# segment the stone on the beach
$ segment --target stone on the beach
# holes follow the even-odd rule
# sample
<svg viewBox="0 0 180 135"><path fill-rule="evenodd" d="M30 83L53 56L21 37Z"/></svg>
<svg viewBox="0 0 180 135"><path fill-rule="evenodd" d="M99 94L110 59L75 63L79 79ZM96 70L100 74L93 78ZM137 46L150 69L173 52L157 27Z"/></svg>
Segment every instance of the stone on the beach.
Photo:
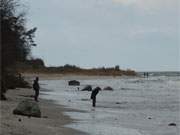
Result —
<svg viewBox="0 0 180 135"><path fill-rule="evenodd" d="M13 110L13 114L28 116L31 117L29 116L36 117L41 117L41 112L39 107L37 103L37 102L29 100L25 100L21 102L20 102L17 107Z"/></svg>
<svg viewBox="0 0 180 135"><path fill-rule="evenodd" d="M107 87L106 87L102 90L113 90L113 88L109 86Z"/></svg>
<svg viewBox="0 0 180 135"><path fill-rule="evenodd" d="M167 125L169 126L176 126L176 123L171 123L169 124Z"/></svg>
<svg viewBox="0 0 180 135"><path fill-rule="evenodd" d="M43 118L48 118L48 116L43 116Z"/></svg>
<svg viewBox="0 0 180 135"><path fill-rule="evenodd" d="M80 82L76 80L72 80L68 82L69 85L78 86L80 85Z"/></svg>
<svg viewBox="0 0 180 135"><path fill-rule="evenodd" d="M92 86L90 85L88 85L84 87L81 91L92 91Z"/></svg>
<svg viewBox="0 0 180 135"><path fill-rule="evenodd" d="M0 100L7 100L6 96L2 93L1 92Z"/></svg>

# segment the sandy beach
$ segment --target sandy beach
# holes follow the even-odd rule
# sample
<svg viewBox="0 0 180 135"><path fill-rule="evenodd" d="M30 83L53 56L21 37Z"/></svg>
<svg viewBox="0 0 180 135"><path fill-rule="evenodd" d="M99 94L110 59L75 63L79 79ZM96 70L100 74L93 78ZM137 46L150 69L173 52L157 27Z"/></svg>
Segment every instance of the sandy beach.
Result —
<svg viewBox="0 0 180 135"><path fill-rule="evenodd" d="M0 120L1 118L0 127L0 135L85 135L85 133L79 132L70 128L68 128L62 127L66 124L74 122L73 121L70 117L63 115L64 110L65 111L76 111L74 110L66 109L62 106L54 104L53 105L53 101L49 101L40 99L40 102L38 102L39 105L41 110L42 116L42 118L35 118L31 117L29 118L25 116L15 115L12 113L14 108L18 105L19 102L25 99L34 99L31 97L33 93L32 89L16 89L14 90L8 90L7 94L6 95L8 99L7 101L1 101L1 105L0 112L1 110Z"/></svg>

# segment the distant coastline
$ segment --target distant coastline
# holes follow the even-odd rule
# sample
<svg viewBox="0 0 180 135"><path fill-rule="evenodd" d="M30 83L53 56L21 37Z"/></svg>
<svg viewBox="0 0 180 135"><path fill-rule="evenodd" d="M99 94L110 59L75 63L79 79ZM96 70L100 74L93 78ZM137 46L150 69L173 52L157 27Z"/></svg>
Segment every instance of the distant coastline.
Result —
<svg viewBox="0 0 180 135"><path fill-rule="evenodd" d="M26 64L18 63L17 66L18 72L23 73L36 73L51 74L55 74L70 75L68 74L75 75L80 75L97 76L123 76L121 75L130 76L135 76L138 74L133 70L129 69L125 70L119 68L119 66L111 67L105 67L95 68L87 69L78 67L74 65L71 65L67 64L63 66L55 67L47 67L43 65L45 64L32 63Z"/></svg>

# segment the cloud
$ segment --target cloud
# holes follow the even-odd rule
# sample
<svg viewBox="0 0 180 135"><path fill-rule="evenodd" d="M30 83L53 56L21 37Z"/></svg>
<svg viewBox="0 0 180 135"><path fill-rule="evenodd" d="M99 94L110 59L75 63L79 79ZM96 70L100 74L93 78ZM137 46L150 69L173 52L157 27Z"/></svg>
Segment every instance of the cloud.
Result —
<svg viewBox="0 0 180 135"><path fill-rule="evenodd" d="M127 5L131 4L136 3L136 0L111 0L115 3L123 4Z"/></svg>
<svg viewBox="0 0 180 135"><path fill-rule="evenodd" d="M174 29L170 27L166 27L166 29L162 28L154 28L156 27L149 28L145 28L141 27L139 28L138 28L131 30L129 34L130 34L130 37L134 38L143 36L148 35L152 35L156 34L163 35L169 35L170 36L174 33L175 33Z"/></svg>
<svg viewBox="0 0 180 135"><path fill-rule="evenodd" d="M26 0L31 4L30 25L39 27L36 35L36 39L38 46L33 50L33 54L37 54L45 60L48 65L63 65L68 63L77 64L81 66L100 66L105 63L110 66L118 63L125 67L134 67L138 69L152 69L156 68L160 70L163 69L162 65L167 65L177 67L178 49L177 35L178 27L178 13L177 11L178 7L177 0L74 0L51 0L53 1L45 0L32 0L30 1ZM100 52L101 52L102 57L98 57Z"/></svg>
<svg viewBox="0 0 180 135"><path fill-rule="evenodd" d="M177 7L178 7L178 0L112 0L114 4L115 3L117 4L132 5L137 6L139 8L148 10L151 9L166 9L164 10L171 9Z"/></svg>

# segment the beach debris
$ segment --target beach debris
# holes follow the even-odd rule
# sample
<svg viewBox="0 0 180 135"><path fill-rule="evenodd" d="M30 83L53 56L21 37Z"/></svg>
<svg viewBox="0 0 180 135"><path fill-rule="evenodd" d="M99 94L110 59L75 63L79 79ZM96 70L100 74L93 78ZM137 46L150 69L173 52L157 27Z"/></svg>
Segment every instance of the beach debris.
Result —
<svg viewBox="0 0 180 135"><path fill-rule="evenodd" d="M41 112L39 107L37 103L37 102L30 100L24 100L20 102L17 107L13 110L13 114L26 116L31 117L31 116L34 117L41 117Z"/></svg>
<svg viewBox="0 0 180 135"><path fill-rule="evenodd" d="M0 99L1 100L7 100L6 96L3 94L1 94Z"/></svg>
<svg viewBox="0 0 180 135"><path fill-rule="evenodd" d="M48 116L43 116L43 118L48 118Z"/></svg>
<svg viewBox="0 0 180 135"><path fill-rule="evenodd" d="M21 118L19 118L18 121L21 122Z"/></svg>
<svg viewBox="0 0 180 135"><path fill-rule="evenodd" d="M92 91L92 86L91 85L87 85L80 91Z"/></svg>
<svg viewBox="0 0 180 135"><path fill-rule="evenodd" d="M71 80L67 83L70 85L75 86L79 86L80 84L80 82L76 80Z"/></svg>
<svg viewBox="0 0 180 135"><path fill-rule="evenodd" d="M150 117L148 117L148 119L153 119Z"/></svg>
<svg viewBox="0 0 180 135"><path fill-rule="evenodd" d="M35 96L33 95L18 95L24 97L29 97L33 98Z"/></svg>
<svg viewBox="0 0 180 135"><path fill-rule="evenodd" d="M80 100L82 101L89 101L91 99L87 99L83 98L83 99Z"/></svg>
<svg viewBox="0 0 180 135"><path fill-rule="evenodd" d="M168 126L176 126L176 123L169 123Z"/></svg>
<svg viewBox="0 0 180 135"><path fill-rule="evenodd" d="M109 91L113 90L113 88L109 86L106 87L102 90L111 90Z"/></svg>
<svg viewBox="0 0 180 135"><path fill-rule="evenodd" d="M116 104L120 104L120 102L116 102Z"/></svg>
<svg viewBox="0 0 180 135"><path fill-rule="evenodd" d="M6 126L9 127L10 127L10 125L6 123L2 124Z"/></svg>
<svg viewBox="0 0 180 135"><path fill-rule="evenodd" d="M123 90L134 90L131 88L127 88L122 87L122 88L119 89Z"/></svg>

